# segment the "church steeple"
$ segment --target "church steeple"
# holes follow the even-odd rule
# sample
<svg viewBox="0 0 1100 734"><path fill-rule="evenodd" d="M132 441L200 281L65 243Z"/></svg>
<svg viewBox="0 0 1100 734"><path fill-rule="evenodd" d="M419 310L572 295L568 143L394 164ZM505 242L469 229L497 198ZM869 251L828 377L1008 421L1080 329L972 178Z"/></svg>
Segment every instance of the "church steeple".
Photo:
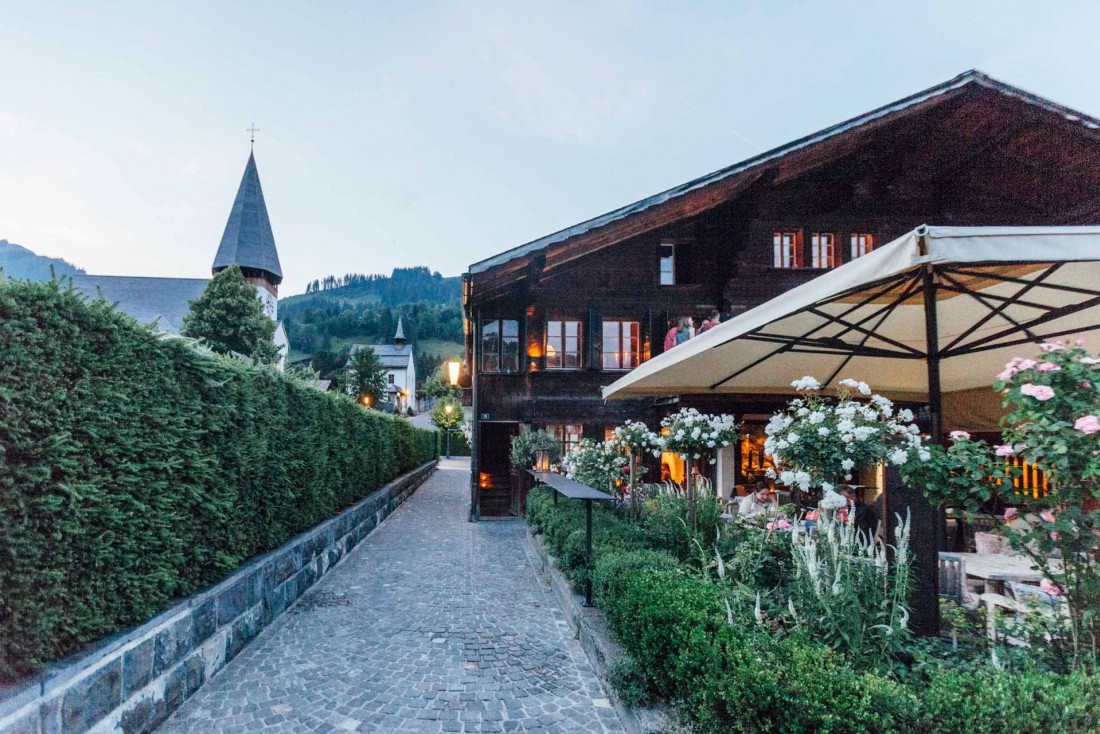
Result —
<svg viewBox="0 0 1100 734"><path fill-rule="evenodd" d="M393 341L395 346L399 349L403 348L406 342L406 339L403 330L402 319L399 317Z"/></svg>
<svg viewBox="0 0 1100 734"><path fill-rule="evenodd" d="M247 280L259 288L267 291L273 296L277 296L278 286L283 277L254 156L251 152L212 267L214 275L232 265L240 266Z"/></svg>

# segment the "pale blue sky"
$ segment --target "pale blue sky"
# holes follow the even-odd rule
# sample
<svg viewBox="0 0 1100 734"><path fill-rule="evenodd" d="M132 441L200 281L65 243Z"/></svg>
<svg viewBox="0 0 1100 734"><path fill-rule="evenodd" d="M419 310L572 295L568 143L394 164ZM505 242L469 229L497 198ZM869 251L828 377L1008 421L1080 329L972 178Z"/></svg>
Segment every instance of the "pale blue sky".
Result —
<svg viewBox="0 0 1100 734"><path fill-rule="evenodd" d="M286 278L283 294L300 292L307 281L333 272L387 272L395 266L425 265L451 276L480 259L719 168L975 68L1084 112L1100 115L1100 4L1046 2L930 3L808 2L346 3L342 2L218 3L30 2L0 2L0 236L100 273L203 277L207 274L248 154L248 125L256 119L258 164Z"/></svg>

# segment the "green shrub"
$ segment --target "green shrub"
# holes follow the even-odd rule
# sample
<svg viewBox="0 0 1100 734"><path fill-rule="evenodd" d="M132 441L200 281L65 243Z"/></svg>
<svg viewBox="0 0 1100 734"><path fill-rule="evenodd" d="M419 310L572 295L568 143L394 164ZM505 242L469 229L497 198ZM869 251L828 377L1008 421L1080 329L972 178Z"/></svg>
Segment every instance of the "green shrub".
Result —
<svg viewBox="0 0 1100 734"><path fill-rule="evenodd" d="M1062 734L1080 734L1100 732L1100 676L1080 674L1062 675L1048 672L1016 673L945 671L933 675L929 686L922 696L922 730L934 734L1009 734L1047 732Z"/></svg>
<svg viewBox="0 0 1100 734"><path fill-rule="evenodd" d="M452 429L450 433L450 455L453 457L467 457L471 456L471 448L469 442L464 434L459 430ZM440 456L444 456L446 451L446 437L443 431L438 431L438 452Z"/></svg>
<svg viewBox="0 0 1100 734"><path fill-rule="evenodd" d="M0 665L0 677L9 678L30 672L110 633L142 623L177 599L218 581L242 563L341 511L388 481L435 457L435 436L404 421L363 409L342 396L317 392L270 369L200 354L181 339L163 339L101 302L87 303L60 284L0 280Z"/></svg>

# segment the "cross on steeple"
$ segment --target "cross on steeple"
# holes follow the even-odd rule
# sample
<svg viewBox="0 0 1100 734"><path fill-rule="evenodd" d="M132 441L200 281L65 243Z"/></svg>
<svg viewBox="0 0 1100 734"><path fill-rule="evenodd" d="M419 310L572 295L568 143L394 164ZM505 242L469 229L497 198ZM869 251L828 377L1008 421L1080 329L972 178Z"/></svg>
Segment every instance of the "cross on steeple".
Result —
<svg viewBox="0 0 1100 734"><path fill-rule="evenodd" d="M254 121L249 129L247 129L251 136L250 143L252 148L254 149L255 133L260 130L256 127Z"/></svg>

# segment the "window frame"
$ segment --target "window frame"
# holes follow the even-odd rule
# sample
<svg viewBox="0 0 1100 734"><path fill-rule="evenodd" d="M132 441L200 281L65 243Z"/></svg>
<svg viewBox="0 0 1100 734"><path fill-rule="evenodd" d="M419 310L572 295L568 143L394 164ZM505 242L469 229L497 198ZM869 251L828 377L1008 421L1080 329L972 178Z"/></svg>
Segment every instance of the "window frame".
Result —
<svg viewBox="0 0 1100 734"><path fill-rule="evenodd" d="M874 233L865 232L853 232L850 236L850 247L851 259L853 260L866 255L873 251L876 245Z"/></svg>
<svg viewBox="0 0 1100 734"><path fill-rule="evenodd" d="M519 319L491 318L482 320L479 332L480 344L478 364L480 373L489 374L515 374L520 372L521 361L520 356L519 329ZM491 354L486 349L486 330L491 327L495 327L496 347ZM515 354L509 354L505 353L505 347L507 339L515 342ZM508 356L515 359L514 368L510 369L505 369L505 360ZM496 368L487 368L486 363L491 358L496 360ZM505 324L513 324L514 332L510 335L506 333Z"/></svg>
<svg viewBox="0 0 1100 734"><path fill-rule="evenodd" d="M548 318L545 323L544 344L545 366L546 370L578 370L583 368L582 356L583 350L583 327L581 319L567 318ZM556 365L551 364L551 341L555 338L559 339L560 348L555 351L560 363ZM569 324L576 324L576 335L572 337L568 335L565 326ZM560 332L556 337L551 334L551 324L560 324ZM575 357L575 365L567 365L565 357L571 354ZM575 349L571 352L566 348L570 339L575 339Z"/></svg>
<svg viewBox="0 0 1100 734"><path fill-rule="evenodd" d="M824 270L837 267L839 264L838 238L836 234L831 232L813 232L811 235L811 268ZM825 237L830 238L830 240L826 250L821 246L820 239ZM824 264L821 263L819 256L823 254L828 254Z"/></svg>
<svg viewBox="0 0 1100 734"><path fill-rule="evenodd" d="M779 270L795 270L804 268L803 239L803 229L781 230L773 232L773 268ZM782 240L787 237L791 237L792 241L788 244ZM784 251L780 248L790 248Z"/></svg>
<svg viewBox="0 0 1100 734"><path fill-rule="evenodd" d="M676 243L671 241L662 241L658 247L658 259L659 263L658 278L658 282L659 286L672 286L677 285L676 270ZM670 269L668 273L670 282L665 281L666 272L664 267L666 261L670 263ZM665 254L665 248L669 248L671 254L667 256Z"/></svg>
<svg viewBox="0 0 1100 734"><path fill-rule="evenodd" d="M641 321L625 317L614 317L612 318L602 318L601 324L600 368L605 371L629 371L636 368L642 364L643 351ZM620 346L624 343L624 325L632 324L635 332L625 337L633 341L633 349L629 352L633 357L633 366L623 366L622 355L629 353L622 349L609 351L607 328L608 324L617 324L617 332L615 338ZM608 355L618 355L617 366L607 366Z"/></svg>
<svg viewBox="0 0 1100 734"><path fill-rule="evenodd" d="M552 435L559 443L563 457L567 455L571 449L577 447L583 438L583 423L549 423L544 425L544 430ZM571 427L577 430L571 431L565 430ZM575 440L567 440L572 436Z"/></svg>

